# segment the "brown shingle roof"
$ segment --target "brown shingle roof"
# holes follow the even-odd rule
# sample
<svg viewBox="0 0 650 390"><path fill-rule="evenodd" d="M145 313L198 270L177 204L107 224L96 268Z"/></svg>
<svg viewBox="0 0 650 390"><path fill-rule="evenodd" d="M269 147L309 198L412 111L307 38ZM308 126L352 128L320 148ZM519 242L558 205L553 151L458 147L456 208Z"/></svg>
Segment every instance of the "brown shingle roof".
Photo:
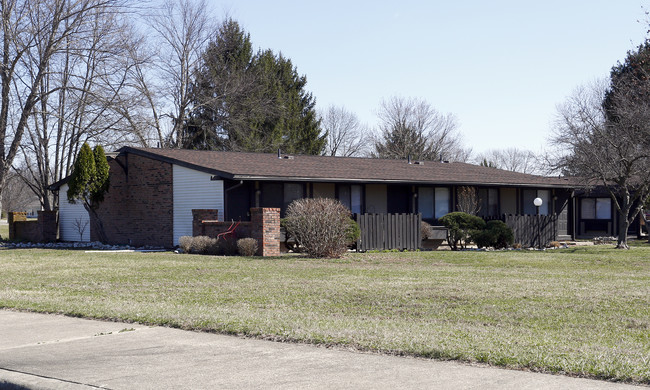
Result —
<svg viewBox="0 0 650 390"><path fill-rule="evenodd" d="M369 183L390 182L399 183L488 185L571 188L572 184L564 178L538 176L485 167L464 163L450 163L427 161L422 164L409 164L404 160L297 155L290 158L278 158L277 154L166 149L124 147L117 151L121 153L131 153L156 159L211 173L228 179L241 180L267 180L333 182L351 181Z"/></svg>

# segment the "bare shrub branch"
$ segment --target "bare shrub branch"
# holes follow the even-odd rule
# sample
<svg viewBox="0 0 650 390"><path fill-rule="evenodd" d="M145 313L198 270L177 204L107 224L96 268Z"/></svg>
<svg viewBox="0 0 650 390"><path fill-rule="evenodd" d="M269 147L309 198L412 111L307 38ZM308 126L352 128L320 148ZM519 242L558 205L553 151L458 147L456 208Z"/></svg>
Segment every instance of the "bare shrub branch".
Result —
<svg viewBox="0 0 650 390"><path fill-rule="evenodd" d="M342 256L347 250L347 230L349 225L350 211L337 200L325 198L316 198L312 199L300 199L293 202L289 205L286 215L286 228L295 238L298 243L302 246L309 257L320 258L324 257L337 258Z"/></svg>

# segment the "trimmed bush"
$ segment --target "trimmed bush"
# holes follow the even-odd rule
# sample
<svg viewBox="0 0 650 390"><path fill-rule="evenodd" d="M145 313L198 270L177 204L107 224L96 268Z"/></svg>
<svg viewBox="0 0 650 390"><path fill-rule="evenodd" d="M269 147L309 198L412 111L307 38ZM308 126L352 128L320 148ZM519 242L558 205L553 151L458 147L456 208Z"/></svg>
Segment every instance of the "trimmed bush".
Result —
<svg viewBox="0 0 650 390"><path fill-rule="evenodd" d="M476 231L484 229L486 225L484 220L477 216L462 212L452 212L440 218L439 220L448 230L447 240L449 245L452 250L458 250L460 244L460 248L465 248L473 234L476 234Z"/></svg>
<svg viewBox="0 0 650 390"><path fill-rule="evenodd" d="M206 236L197 236L193 238L192 244L190 249L191 253L202 254L216 254L218 246L217 243L217 239Z"/></svg>
<svg viewBox="0 0 650 390"><path fill-rule="evenodd" d="M514 240L514 234L512 230L505 222L498 220L494 220L487 223L487 229L492 232L495 239L493 246L498 249L505 248L513 244Z"/></svg>
<svg viewBox="0 0 650 390"><path fill-rule="evenodd" d="M244 238L237 240L237 247L238 251L241 256L246 256L250 257L255 255L258 249L258 243L256 239L252 238Z"/></svg>
<svg viewBox="0 0 650 390"><path fill-rule="evenodd" d="M478 230L472 233L471 237L472 241L476 244L478 248L485 248L492 247L495 239L491 231L485 229L483 230Z"/></svg>
<svg viewBox="0 0 650 390"><path fill-rule="evenodd" d="M514 236L512 230L503 221L497 220L494 220L487 222L485 229L476 231L472 234L472 238L478 247L493 247L496 249L506 248L514 242Z"/></svg>
<svg viewBox="0 0 650 390"><path fill-rule="evenodd" d="M179 239L179 247L186 253L198 254L211 255L217 254L222 251L220 248L221 246L217 239L206 236L181 236Z"/></svg>
<svg viewBox="0 0 650 390"><path fill-rule="evenodd" d="M300 199L293 202L287 208L285 223L287 233L291 235L309 257L318 258L328 257L335 258L341 257L347 250L348 240L354 237L350 222L350 211L337 200L325 198L315 198L313 199Z"/></svg>
<svg viewBox="0 0 650 390"><path fill-rule="evenodd" d="M179 239L179 247L186 253L190 253L191 248L192 244L193 238L192 236L181 236Z"/></svg>

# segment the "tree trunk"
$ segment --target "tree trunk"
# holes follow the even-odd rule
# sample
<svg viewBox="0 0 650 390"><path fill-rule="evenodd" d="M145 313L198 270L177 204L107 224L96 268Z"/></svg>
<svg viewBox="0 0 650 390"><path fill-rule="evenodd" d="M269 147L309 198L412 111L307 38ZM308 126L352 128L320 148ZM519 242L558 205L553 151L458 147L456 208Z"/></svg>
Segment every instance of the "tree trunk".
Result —
<svg viewBox="0 0 650 390"><path fill-rule="evenodd" d="M629 249L627 241L627 232L629 227L628 218L627 220L627 213L626 216L619 215L618 226L618 238L616 248L619 249Z"/></svg>
<svg viewBox="0 0 650 390"><path fill-rule="evenodd" d="M94 230L98 239L102 243L107 243L107 238L104 227L103 223L96 210L84 204L84 208L88 211L91 223L91 227L90 234L92 238L93 227L94 225Z"/></svg>

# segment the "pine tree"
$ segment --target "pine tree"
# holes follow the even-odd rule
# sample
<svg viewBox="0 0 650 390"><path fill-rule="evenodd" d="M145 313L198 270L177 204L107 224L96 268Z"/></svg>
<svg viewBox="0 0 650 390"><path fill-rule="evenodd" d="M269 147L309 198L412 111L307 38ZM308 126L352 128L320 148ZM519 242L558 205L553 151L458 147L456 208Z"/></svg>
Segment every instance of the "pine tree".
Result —
<svg viewBox="0 0 650 390"><path fill-rule="evenodd" d="M242 30L236 21L228 19L219 26L215 39L208 46L203 55L201 67L196 71L192 87L193 103L194 107L187 124L187 138L180 143L183 148L210 150L236 150L237 133L245 133L246 116L254 114L247 103L254 96L258 95L258 86L249 70L253 55L252 47L249 34Z"/></svg>
<svg viewBox="0 0 650 390"><path fill-rule="evenodd" d="M320 122L316 115L314 97L305 90L307 81L305 76L300 76L290 60L281 55L275 55L272 50L260 50L256 55L252 54L250 37L234 20L228 20L220 26L215 40L210 44L203 57L203 64L197 72L193 89L195 109L188 124L188 134L192 135L184 144L185 148L266 152L274 152L279 148L290 153L321 154L326 142L326 137L321 135Z"/></svg>

